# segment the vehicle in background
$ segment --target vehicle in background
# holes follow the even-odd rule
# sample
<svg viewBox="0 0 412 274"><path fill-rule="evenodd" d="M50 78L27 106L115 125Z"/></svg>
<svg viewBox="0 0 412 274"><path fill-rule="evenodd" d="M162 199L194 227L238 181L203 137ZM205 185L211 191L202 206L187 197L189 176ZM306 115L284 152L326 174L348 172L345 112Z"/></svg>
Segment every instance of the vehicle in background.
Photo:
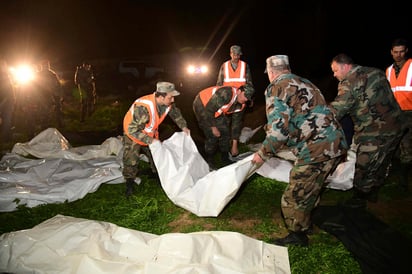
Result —
<svg viewBox="0 0 412 274"><path fill-rule="evenodd" d="M175 81L177 86L182 89L188 89L198 91L208 86L215 85L217 74L217 65L210 50L204 47L184 47L179 50L175 56L174 64L176 65L174 72Z"/></svg>
<svg viewBox="0 0 412 274"><path fill-rule="evenodd" d="M136 78L141 80L146 79L150 79L164 73L164 69L162 68L143 61L131 60L125 60L127 61L122 61L119 63L118 70L120 74L128 74Z"/></svg>

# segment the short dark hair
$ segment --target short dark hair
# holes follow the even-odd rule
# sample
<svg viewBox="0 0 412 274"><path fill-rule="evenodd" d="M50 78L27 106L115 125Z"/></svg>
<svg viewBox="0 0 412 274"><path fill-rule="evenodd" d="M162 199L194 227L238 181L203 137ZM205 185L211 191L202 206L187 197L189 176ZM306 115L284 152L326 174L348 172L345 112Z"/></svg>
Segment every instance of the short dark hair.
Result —
<svg viewBox="0 0 412 274"><path fill-rule="evenodd" d="M346 54L345 53L341 53L337 55L332 59L332 62L335 62L339 64L350 64L348 65L354 64L354 62L352 58Z"/></svg>
<svg viewBox="0 0 412 274"><path fill-rule="evenodd" d="M408 41L406 39L400 38L395 39L392 43L392 48L396 47L397 46L405 46L405 48L408 48Z"/></svg>

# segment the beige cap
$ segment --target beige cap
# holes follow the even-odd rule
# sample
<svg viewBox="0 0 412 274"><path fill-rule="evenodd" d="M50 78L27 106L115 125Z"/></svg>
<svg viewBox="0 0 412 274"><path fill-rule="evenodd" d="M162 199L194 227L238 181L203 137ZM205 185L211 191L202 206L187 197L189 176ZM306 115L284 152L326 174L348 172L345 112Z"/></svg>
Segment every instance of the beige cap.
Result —
<svg viewBox="0 0 412 274"><path fill-rule="evenodd" d="M275 56L268 57L266 60L266 66L265 73L267 73L267 69L268 67L285 66L289 66L289 60L287 55L273 55Z"/></svg>
<svg viewBox="0 0 412 274"><path fill-rule="evenodd" d="M158 82L156 85L157 89L156 92L165 93L167 93L173 96L177 96L180 95L180 91L179 93L176 89L175 91L175 86L173 83L167 82Z"/></svg>
<svg viewBox="0 0 412 274"><path fill-rule="evenodd" d="M242 51L240 46L236 45L234 45L230 47L230 53L234 53L237 54L242 55Z"/></svg>

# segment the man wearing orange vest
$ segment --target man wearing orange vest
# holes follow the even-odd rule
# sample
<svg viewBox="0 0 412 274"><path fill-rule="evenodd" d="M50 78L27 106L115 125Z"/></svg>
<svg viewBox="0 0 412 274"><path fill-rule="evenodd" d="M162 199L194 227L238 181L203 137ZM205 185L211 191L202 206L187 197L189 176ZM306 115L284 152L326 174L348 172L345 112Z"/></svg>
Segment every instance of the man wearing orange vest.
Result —
<svg viewBox="0 0 412 274"><path fill-rule="evenodd" d="M136 177L139 171L138 166L141 151L148 156L153 173L157 173L156 168L153 162L149 147L152 142L159 141L159 133L158 128L167 115L173 120L182 131L189 135L190 131L187 126L187 122L183 117L180 110L174 105L174 97L180 94L175 88L174 84L167 82L158 82L156 91L154 93L138 98L129 109L124 118L123 125L124 135L123 142L124 146L123 159L123 168L122 172L123 176L126 180L126 197L132 196Z"/></svg>
<svg viewBox="0 0 412 274"><path fill-rule="evenodd" d="M244 61L241 60L240 57L242 55L242 51L241 47L237 45L230 46L230 55L231 59L227 61L222 64L219 70L216 86L229 86L238 88L243 85L248 85L253 87L252 78L249 65ZM238 142L236 138L232 138L231 151L230 151L232 156L236 156L239 154L238 147ZM248 106L251 107L253 106L253 98L250 98L248 102Z"/></svg>
<svg viewBox="0 0 412 274"><path fill-rule="evenodd" d="M400 185L404 190L408 190L408 173L411 168L412 158L412 59L406 57L408 52L408 48L407 41L403 39L397 39L392 42L391 54L395 62L386 69L386 74L387 78L390 83L392 90L397 101L402 110L405 120L405 127L407 131L403 137L399 149L399 161L400 159L399 167L401 171Z"/></svg>
<svg viewBox="0 0 412 274"><path fill-rule="evenodd" d="M248 84L240 87L218 86L213 86L200 91L193 101L193 110L199 125L205 136L205 151L206 159L211 170L216 169L216 165L214 161L215 154L219 148L223 165L230 164L229 155L230 143L231 139L238 142L240 135L244 112L247 102L252 99L254 92L254 88Z"/></svg>

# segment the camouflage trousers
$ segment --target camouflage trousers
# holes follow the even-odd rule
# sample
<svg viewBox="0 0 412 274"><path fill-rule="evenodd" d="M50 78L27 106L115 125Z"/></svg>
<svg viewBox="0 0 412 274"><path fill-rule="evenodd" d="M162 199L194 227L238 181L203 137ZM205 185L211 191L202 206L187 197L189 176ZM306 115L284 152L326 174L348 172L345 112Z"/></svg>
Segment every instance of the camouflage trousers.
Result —
<svg viewBox="0 0 412 274"><path fill-rule="evenodd" d="M224 115L222 115L215 119L214 123L220 132L220 137L214 136L209 123L205 123L205 111L200 99L193 104L194 112L200 128L205 136L205 152L207 155L211 155L215 153L219 149L223 153L227 154L230 150L230 142L231 138L230 125L230 118Z"/></svg>
<svg viewBox="0 0 412 274"><path fill-rule="evenodd" d="M282 196L281 201L281 208L286 227L291 231L299 232L308 230L311 224L311 212L319 204L321 191L325 184L325 181L330 174L335 170L337 166L344 158L342 157L337 157L327 161L305 165L296 165L291 169L289 183Z"/></svg>
<svg viewBox="0 0 412 274"><path fill-rule="evenodd" d="M123 155L123 165L122 174L125 179L135 179L139 171L139 164L141 153L145 154L148 158L153 172L156 172L156 168L153 160L152 155L148 146L143 146L134 142L128 137L125 134L123 137L123 144L124 148Z"/></svg>
<svg viewBox="0 0 412 274"><path fill-rule="evenodd" d="M227 119L218 119L218 120L215 125L218 129L220 132L220 137L218 137L214 136L210 127L201 127L204 134L206 138L205 139L205 153L208 154L214 154L219 148L219 151L226 154L229 152L230 148L230 143L231 135L229 129L230 127L228 119L225 117L221 117Z"/></svg>
<svg viewBox="0 0 412 274"><path fill-rule="evenodd" d="M399 145L402 135L389 136L380 136L367 139L363 141L357 142L356 154L355 171L353 183L353 187L365 193L369 192L373 188L382 186L387 175L388 174L391 162Z"/></svg>

